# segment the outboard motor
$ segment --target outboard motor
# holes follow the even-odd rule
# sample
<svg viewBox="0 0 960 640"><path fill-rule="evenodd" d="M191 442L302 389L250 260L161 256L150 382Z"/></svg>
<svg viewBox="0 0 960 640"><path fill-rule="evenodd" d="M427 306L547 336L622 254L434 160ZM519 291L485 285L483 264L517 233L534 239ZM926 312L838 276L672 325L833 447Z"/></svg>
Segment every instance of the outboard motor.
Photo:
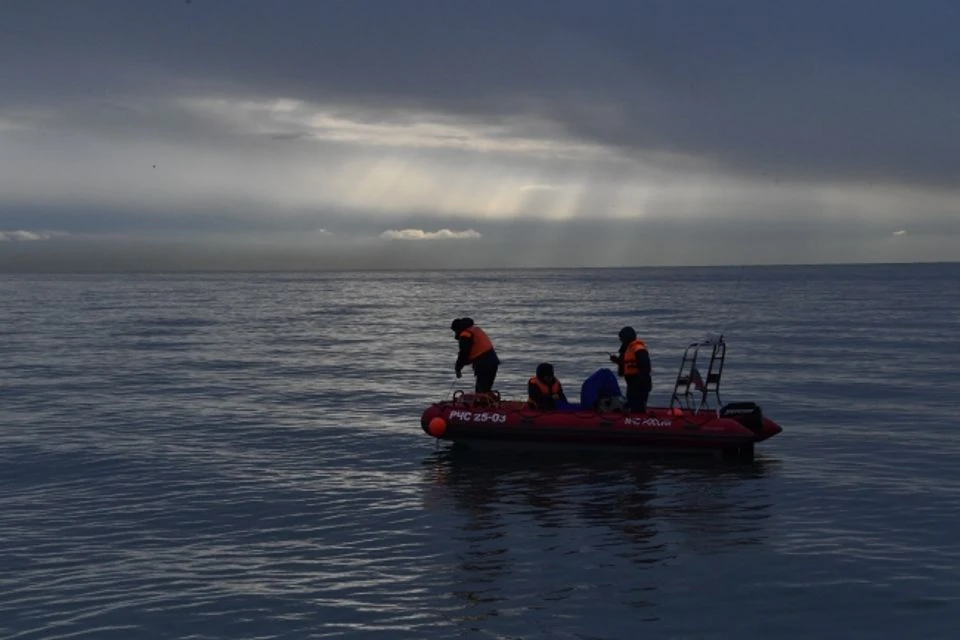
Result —
<svg viewBox="0 0 960 640"><path fill-rule="evenodd" d="M763 415L761 407L753 402L735 402L724 405L719 411L719 415L723 417L728 417L735 420L756 433L760 433L763 428Z"/></svg>

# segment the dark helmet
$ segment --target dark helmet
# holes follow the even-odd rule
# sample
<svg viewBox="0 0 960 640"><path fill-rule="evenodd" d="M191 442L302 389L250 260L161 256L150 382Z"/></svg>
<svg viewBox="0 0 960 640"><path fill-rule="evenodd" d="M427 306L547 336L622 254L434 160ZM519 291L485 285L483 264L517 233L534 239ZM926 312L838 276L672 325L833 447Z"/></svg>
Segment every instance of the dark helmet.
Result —
<svg viewBox="0 0 960 640"><path fill-rule="evenodd" d="M619 339L623 342L631 342L637 339L637 335L634 329L630 326L624 326L620 331L618 335Z"/></svg>
<svg viewBox="0 0 960 640"><path fill-rule="evenodd" d="M554 376L554 368L552 364L544 362L538 365L536 369L536 377L541 379Z"/></svg>

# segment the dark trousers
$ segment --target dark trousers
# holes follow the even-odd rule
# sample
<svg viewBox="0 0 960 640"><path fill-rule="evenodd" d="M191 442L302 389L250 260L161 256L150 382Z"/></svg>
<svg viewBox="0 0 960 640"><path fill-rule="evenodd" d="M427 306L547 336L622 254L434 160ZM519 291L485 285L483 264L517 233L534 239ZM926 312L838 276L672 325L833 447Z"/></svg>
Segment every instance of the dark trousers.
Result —
<svg viewBox="0 0 960 640"><path fill-rule="evenodd" d="M491 391L497 374L499 364L499 360L494 352L489 352L476 360L473 364L473 369L476 377L475 392L482 393Z"/></svg>
<svg viewBox="0 0 960 640"><path fill-rule="evenodd" d="M642 376L635 375L631 376L623 376L627 387L627 407L634 411L641 412L645 412L649 395L652 387L652 380L647 376Z"/></svg>

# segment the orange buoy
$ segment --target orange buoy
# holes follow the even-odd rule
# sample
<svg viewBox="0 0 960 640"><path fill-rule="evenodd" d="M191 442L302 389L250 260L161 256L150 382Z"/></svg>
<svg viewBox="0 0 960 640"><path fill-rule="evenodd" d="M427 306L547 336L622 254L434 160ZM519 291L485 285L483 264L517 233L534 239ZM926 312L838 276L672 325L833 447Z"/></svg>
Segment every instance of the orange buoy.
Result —
<svg viewBox="0 0 960 640"><path fill-rule="evenodd" d="M447 425L446 420L440 416L432 418L426 427L430 435L439 438L445 433Z"/></svg>

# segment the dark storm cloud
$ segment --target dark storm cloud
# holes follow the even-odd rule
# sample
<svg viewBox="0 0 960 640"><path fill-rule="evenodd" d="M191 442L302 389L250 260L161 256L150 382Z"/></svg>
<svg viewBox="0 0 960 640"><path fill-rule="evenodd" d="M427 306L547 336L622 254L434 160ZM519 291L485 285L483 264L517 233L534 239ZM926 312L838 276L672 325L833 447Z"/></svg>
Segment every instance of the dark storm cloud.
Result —
<svg viewBox="0 0 960 640"><path fill-rule="evenodd" d="M150 98L170 95L281 96L358 109L358 113L390 119L392 109L436 111L494 121L511 114L536 115L554 122L572 135L638 155L653 150L687 153L715 160L721 170L766 175L776 179L861 180L923 184L951 184L960 178L960 42L956 35L960 4L948 1L841 0L787 3L763 1L671 0L563 0L480 2L462 0L354 1L164 0L32 0L4 3L0 11L0 111L102 107L106 115L81 117L75 126L136 126L139 105L126 111L125 100L148 105ZM275 138L298 138L298 131L276 131Z"/></svg>

